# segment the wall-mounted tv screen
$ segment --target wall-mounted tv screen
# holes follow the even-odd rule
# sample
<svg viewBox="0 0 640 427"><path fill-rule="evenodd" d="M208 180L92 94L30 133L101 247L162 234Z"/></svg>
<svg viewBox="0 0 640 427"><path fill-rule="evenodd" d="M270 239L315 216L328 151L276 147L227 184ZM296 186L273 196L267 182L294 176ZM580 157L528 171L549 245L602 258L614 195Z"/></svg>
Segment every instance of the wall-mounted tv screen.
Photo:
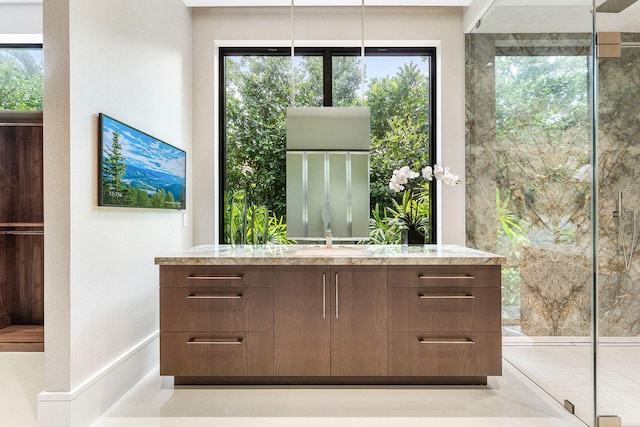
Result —
<svg viewBox="0 0 640 427"><path fill-rule="evenodd" d="M101 113L99 117L99 198L98 205L103 206L138 207L172 209L185 209L186 175L186 155L184 151Z"/></svg>

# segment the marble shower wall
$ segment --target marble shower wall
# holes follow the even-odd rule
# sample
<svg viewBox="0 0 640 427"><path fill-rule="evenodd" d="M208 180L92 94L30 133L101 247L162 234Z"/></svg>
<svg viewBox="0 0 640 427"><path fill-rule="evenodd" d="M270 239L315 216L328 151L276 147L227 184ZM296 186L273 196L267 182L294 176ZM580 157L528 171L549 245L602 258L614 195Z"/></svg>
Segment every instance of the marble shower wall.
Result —
<svg viewBox="0 0 640 427"><path fill-rule="evenodd" d="M598 277L600 334L606 336L640 336L640 101L640 48L623 48L621 58L599 60L598 65L598 179L599 234L598 251L599 276ZM623 199L623 210L620 218L614 218L613 212L617 207L617 195L621 190ZM622 41L640 43L640 33L625 33ZM634 223L638 232L633 257L629 263ZM623 233L620 233L620 219L622 219ZM626 249L621 247L624 239Z"/></svg>
<svg viewBox="0 0 640 427"><path fill-rule="evenodd" d="M466 34L466 101L465 105L466 157L465 185L466 191L466 244L471 247L491 252L497 252L497 236L496 232L497 214L495 197L497 176L495 166L497 162L496 149L495 82L495 39L493 34Z"/></svg>
<svg viewBox="0 0 640 427"><path fill-rule="evenodd" d="M597 149L598 195L598 308L600 336L640 336L640 212L640 49L622 48L622 58L598 60L598 145ZM466 40L466 197L467 245L491 252L500 252L496 229L498 224L495 193L498 185L495 101L495 60L498 55L590 55L590 34L553 34L533 35L511 34L468 34ZM519 259L511 262L517 268L520 279L521 316L519 322L525 334L541 336L587 336L591 334L591 222L582 221L575 228L575 239L571 245L528 244L518 248ZM623 234L619 230L620 219L613 216L619 190L623 195ZM640 43L640 34L623 34L623 41ZM637 228L633 259L629 261L634 222ZM567 53L566 47L576 42L573 53ZM557 46L565 46L565 52L559 52ZM621 243L624 238L626 245L624 251Z"/></svg>
<svg viewBox="0 0 640 427"><path fill-rule="evenodd" d="M591 319L591 303L592 269L590 256L585 255L584 251L572 245L554 245L538 247L532 246L523 248L520 270L522 279L521 288L521 328L525 334L535 336L579 336L590 335Z"/></svg>

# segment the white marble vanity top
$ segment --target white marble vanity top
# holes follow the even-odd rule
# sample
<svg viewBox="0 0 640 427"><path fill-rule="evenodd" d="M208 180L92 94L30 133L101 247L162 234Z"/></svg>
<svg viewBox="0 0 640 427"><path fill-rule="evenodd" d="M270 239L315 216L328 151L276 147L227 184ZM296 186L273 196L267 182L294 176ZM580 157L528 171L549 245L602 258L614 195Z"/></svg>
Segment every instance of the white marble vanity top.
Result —
<svg viewBox="0 0 640 427"><path fill-rule="evenodd" d="M174 254L156 257L155 264L162 265L405 265L500 265L506 262L505 257L474 249L455 245L431 245L403 247L399 245L335 245L330 248L320 245L270 245L260 246L242 245L238 246L224 245L202 245Z"/></svg>

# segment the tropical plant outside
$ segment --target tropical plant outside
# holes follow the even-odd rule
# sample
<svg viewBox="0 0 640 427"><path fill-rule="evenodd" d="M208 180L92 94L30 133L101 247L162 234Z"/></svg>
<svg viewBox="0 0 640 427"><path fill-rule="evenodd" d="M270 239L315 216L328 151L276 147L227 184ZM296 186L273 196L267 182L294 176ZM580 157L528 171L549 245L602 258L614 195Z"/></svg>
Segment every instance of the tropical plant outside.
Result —
<svg viewBox="0 0 640 427"><path fill-rule="evenodd" d="M391 217L388 216L388 209L382 209L377 204L371 213L370 224L371 235L370 236L370 241L360 243L380 244L384 245L397 243L401 237L399 228L390 223Z"/></svg>
<svg viewBox="0 0 640 427"><path fill-rule="evenodd" d="M227 190L230 195L241 189L246 189L248 203L268 206L274 224L285 225L286 201L285 187L286 183L286 107L291 105L290 80L291 66L290 57L274 56L239 56L226 58L226 176ZM371 110L370 193L372 218L388 215L387 209L402 203L402 197L389 189L389 176L393 170L407 164L415 168L430 164L429 105L429 75L423 70L425 58L413 56L397 69L394 74L367 80L365 103ZM341 106L361 106L361 100L359 92L361 75L360 57L335 57L333 64L333 104ZM295 106L322 106L322 64L319 57L303 57L296 61L295 80ZM379 230L375 219L371 224L371 242L377 242L381 235L390 243L399 243L399 231ZM427 199L420 208L429 222L431 208ZM250 166L255 175L249 180L241 172L244 165Z"/></svg>
<svg viewBox="0 0 640 427"><path fill-rule="evenodd" d="M0 48L0 110L24 111L27 110L43 110L43 73L42 62L36 59L41 49L28 49L18 48L4 49Z"/></svg>

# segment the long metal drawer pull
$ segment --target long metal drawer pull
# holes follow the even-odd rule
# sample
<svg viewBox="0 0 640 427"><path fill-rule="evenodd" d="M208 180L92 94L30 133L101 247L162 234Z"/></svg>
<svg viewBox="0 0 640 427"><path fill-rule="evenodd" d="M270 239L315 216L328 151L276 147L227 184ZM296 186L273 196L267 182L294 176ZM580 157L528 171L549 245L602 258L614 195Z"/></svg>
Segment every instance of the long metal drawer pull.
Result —
<svg viewBox="0 0 640 427"><path fill-rule="evenodd" d="M470 294L464 295L428 295L420 294L418 295L420 299L475 299L475 296Z"/></svg>
<svg viewBox="0 0 640 427"><path fill-rule="evenodd" d="M434 276L422 275L418 275L419 280L420 279L475 279L475 277L471 275L448 276Z"/></svg>
<svg viewBox="0 0 640 427"><path fill-rule="evenodd" d="M472 339L466 338L444 339L426 339L419 336L418 341L421 344L476 344Z"/></svg>
<svg viewBox="0 0 640 427"><path fill-rule="evenodd" d="M323 273L323 277L322 281L323 285L323 319L327 318L326 317L326 273Z"/></svg>
<svg viewBox="0 0 640 427"><path fill-rule="evenodd" d="M243 338L229 339L206 339L190 338L187 342L187 344L192 344L215 345L239 345L243 343Z"/></svg>
<svg viewBox="0 0 640 427"><path fill-rule="evenodd" d="M195 275L192 275L188 276L189 281L190 280L240 280L244 277L242 275L226 276L205 276Z"/></svg>
<svg viewBox="0 0 640 427"><path fill-rule="evenodd" d="M242 299L243 295L241 294L229 295L211 295L195 294L191 294L187 296L187 299Z"/></svg>
<svg viewBox="0 0 640 427"><path fill-rule="evenodd" d="M336 292L336 319L339 318L339 288L338 273L335 274Z"/></svg>

